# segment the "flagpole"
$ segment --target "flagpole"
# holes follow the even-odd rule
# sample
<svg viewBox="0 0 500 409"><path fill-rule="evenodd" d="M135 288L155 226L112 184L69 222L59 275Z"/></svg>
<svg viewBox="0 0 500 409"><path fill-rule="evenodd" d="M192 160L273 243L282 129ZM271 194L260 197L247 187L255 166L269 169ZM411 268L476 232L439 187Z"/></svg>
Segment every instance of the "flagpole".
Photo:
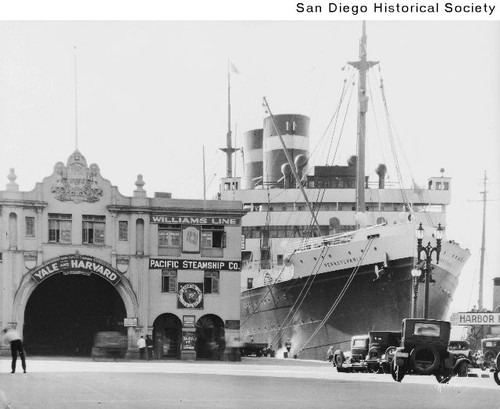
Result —
<svg viewBox="0 0 500 409"><path fill-rule="evenodd" d="M203 200L206 200L206 176L205 157L205 148L203 144L202 154L203 160Z"/></svg>

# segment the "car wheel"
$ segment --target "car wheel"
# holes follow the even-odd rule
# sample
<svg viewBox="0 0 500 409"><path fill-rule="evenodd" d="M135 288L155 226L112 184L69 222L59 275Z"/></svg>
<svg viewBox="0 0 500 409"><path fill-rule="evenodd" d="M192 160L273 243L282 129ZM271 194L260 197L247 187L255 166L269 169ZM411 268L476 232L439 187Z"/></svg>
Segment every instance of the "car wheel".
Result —
<svg viewBox="0 0 500 409"><path fill-rule="evenodd" d="M495 359L495 367L496 371L500 371L500 353L498 353Z"/></svg>
<svg viewBox="0 0 500 409"><path fill-rule="evenodd" d="M436 380L437 378L438 383L445 384L446 384L451 380L452 376L453 375L441 375L437 374L436 376L435 374Z"/></svg>
<svg viewBox="0 0 500 409"><path fill-rule="evenodd" d="M345 355L341 352L334 356L334 363L337 368L342 367L342 365L345 359L344 356Z"/></svg>
<svg viewBox="0 0 500 409"><path fill-rule="evenodd" d="M500 380L499 376L500 372L499 371L495 371L493 374L494 379L498 386L499 385L500 387Z"/></svg>
<svg viewBox="0 0 500 409"><path fill-rule="evenodd" d="M391 365L391 375L394 380L398 382L401 382L405 375L405 368L401 366L397 366L396 364L396 360L393 360L392 364Z"/></svg>
<svg viewBox="0 0 500 409"><path fill-rule="evenodd" d="M434 346L429 347L427 346L419 346L412 350L410 356L410 360L412 367L415 371L417 373L421 375L428 375L434 372L438 366L440 360L439 353Z"/></svg>
<svg viewBox="0 0 500 409"><path fill-rule="evenodd" d="M458 367L456 371L458 377L467 377L468 373L468 363L466 362L462 362Z"/></svg>

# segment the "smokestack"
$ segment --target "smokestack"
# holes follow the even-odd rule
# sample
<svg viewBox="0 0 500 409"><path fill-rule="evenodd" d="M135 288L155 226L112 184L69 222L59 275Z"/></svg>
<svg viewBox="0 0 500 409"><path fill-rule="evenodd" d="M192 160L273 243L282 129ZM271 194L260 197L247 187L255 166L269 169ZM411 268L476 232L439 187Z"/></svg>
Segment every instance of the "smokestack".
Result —
<svg viewBox="0 0 500 409"><path fill-rule="evenodd" d="M384 189L385 187L385 176L387 172L387 168L385 164L379 164L375 171L376 171L376 173L379 177L379 189Z"/></svg>

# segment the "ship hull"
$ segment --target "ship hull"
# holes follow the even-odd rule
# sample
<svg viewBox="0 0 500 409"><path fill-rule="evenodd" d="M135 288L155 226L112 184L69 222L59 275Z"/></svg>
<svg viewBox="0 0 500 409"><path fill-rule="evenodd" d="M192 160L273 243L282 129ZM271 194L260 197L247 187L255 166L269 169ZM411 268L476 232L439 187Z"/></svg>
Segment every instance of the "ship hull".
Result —
<svg viewBox="0 0 500 409"><path fill-rule="evenodd" d="M410 316L412 307L413 285L410 271L416 263L413 257L391 261L377 280L374 265L363 265L356 273L341 299L338 299L353 271L352 268L319 274L315 277L302 277L242 292L241 313L242 326L241 331L242 339L268 343L280 356L284 356L284 344L289 339L291 343L290 356L297 356L302 359L324 360L328 349L332 344L335 349L348 350L351 336L367 333L372 330L400 330L402 319ZM458 275L436 265L433 271L434 282L429 287L429 318L444 319L446 315L458 282ZM417 315L422 316L424 293L424 284L418 285ZM336 307L330 312L336 302Z"/></svg>

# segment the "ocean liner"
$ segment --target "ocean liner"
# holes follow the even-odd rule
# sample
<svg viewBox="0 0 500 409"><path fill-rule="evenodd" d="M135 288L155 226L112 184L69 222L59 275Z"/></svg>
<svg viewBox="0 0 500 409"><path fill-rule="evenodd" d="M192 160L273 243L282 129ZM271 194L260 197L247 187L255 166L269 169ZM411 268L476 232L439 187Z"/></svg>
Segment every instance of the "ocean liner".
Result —
<svg viewBox="0 0 500 409"><path fill-rule="evenodd" d="M309 117L296 114L273 115L265 99L269 116L264 119L263 129L250 130L244 134L243 146L245 176L232 177L231 156L236 150L232 147L230 126L224 151L227 155L227 176L221 180L220 199L242 201L248 212L242 219L242 260L241 335L243 342L266 343L281 356L293 356L305 359L325 359L328 347L333 345L335 349L348 347L351 336L366 333L371 330L398 330L402 319L410 315L413 289L411 271L417 262L417 244L415 231L422 222L425 232L423 243L435 242L434 233L438 225L446 226L446 207L450 202L452 180L442 172L439 176L429 177L426 188L386 186L386 165L379 165L376 171L379 180L374 185L365 174L365 118L368 108L366 81L367 70L378 63L367 60L366 29L363 22L359 61L348 63L358 74L358 121L357 152L345 166L316 166L309 172ZM434 259L429 296L428 318L442 319L446 317L462 268L471 254L445 235L438 264ZM416 314L422 314L424 297L418 297Z"/></svg>

